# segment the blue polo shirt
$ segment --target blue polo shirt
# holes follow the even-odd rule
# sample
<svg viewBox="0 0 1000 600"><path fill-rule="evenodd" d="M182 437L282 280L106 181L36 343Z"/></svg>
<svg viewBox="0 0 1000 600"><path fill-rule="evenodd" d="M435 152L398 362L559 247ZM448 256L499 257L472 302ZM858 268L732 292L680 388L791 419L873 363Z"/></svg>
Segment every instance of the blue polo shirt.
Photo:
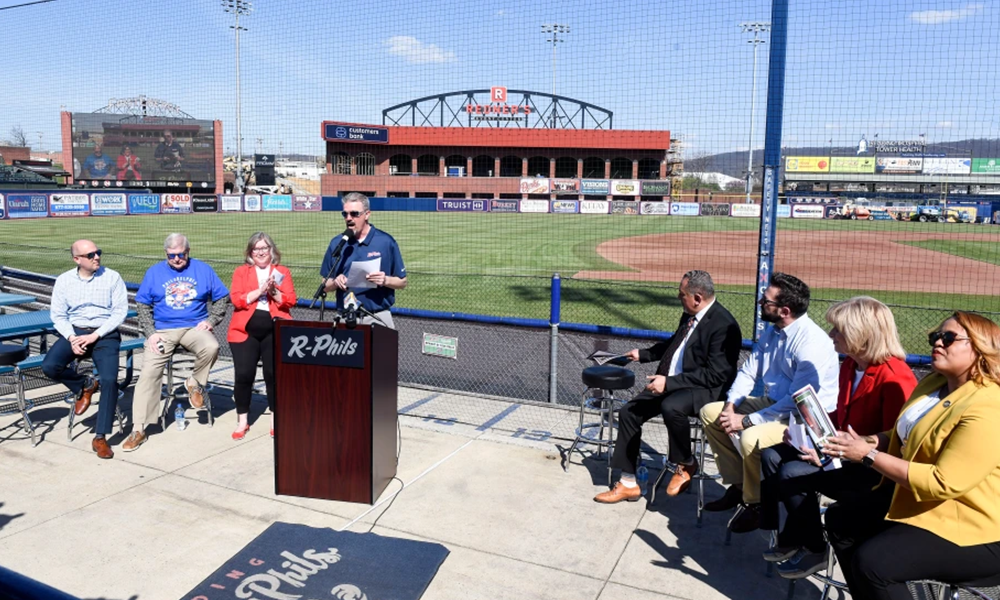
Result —
<svg viewBox="0 0 1000 600"><path fill-rule="evenodd" d="M135 298L135 302L152 306L155 326L156 330L193 327L208 318L207 300L215 302L229 295L228 290L209 265L192 257L185 268L180 271L173 269L165 260L155 264L147 270Z"/></svg>
<svg viewBox="0 0 1000 600"><path fill-rule="evenodd" d="M398 245L392 236L370 225L369 232L362 242L352 241L344 248L333 277L349 272L351 264L356 260L363 261L381 258L381 271L390 276L401 278L407 277L405 268ZM361 290L352 290L363 308L371 312L388 310L393 306L395 299L394 290L384 286ZM321 276L326 276L332 265L332 254L342 236L331 239L320 270ZM336 294L336 302L338 310L343 309L344 292L338 290Z"/></svg>

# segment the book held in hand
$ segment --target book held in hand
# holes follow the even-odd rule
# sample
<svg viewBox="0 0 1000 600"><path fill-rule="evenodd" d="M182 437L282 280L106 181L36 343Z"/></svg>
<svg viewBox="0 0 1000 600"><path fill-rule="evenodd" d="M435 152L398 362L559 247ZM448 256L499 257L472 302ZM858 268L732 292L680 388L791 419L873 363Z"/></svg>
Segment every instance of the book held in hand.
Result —
<svg viewBox="0 0 1000 600"><path fill-rule="evenodd" d="M804 428L814 448L816 448L825 469L828 462L832 463L834 468L840 468L840 460L833 457L825 457L821 450L827 439L837 435L836 429L823 407L811 385L807 385L791 394L802 422L795 426Z"/></svg>

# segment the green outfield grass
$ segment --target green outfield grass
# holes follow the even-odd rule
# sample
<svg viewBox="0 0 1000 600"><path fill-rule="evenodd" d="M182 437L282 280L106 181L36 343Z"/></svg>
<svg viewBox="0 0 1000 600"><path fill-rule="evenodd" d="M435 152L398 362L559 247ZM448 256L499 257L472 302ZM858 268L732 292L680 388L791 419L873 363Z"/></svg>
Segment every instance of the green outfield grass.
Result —
<svg viewBox="0 0 1000 600"><path fill-rule="evenodd" d="M563 283L562 321L671 330L681 314L675 296L676 282L616 282L571 279L580 270L623 271L627 268L600 257L595 249L602 241L657 233L757 231L756 219L657 217L638 218L616 215L479 214L393 212L374 214L373 224L390 232L400 242L411 285L397 296L400 307L542 319L549 317L551 276L558 271ZM343 220L334 213L245 213L237 214L173 215L0 221L0 264L55 275L72 266L66 250L74 239L90 237L106 252L105 264L121 272L128 281L138 282L151 263L162 259L162 241L168 233L180 230L191 238L193 256L210 261L227 284L251 233L262 229L273 236L284 254L283 262L291 268L300 296L310 297L319 279L318 266L331 237L343 230ZM862 289L814 289L814 318L819 321L830 302L867 292L894 306L907 350L924 353L925 333L954 308L1000 313L1000 300L994 297L910 292L872 292ZM992 233L992 228L957 224L791 220L781 219L779 229L823 231L904 231ZM930 240L913 243L921 247L998 264L1000 253L991 242ZM738 318L748 338L752 332L753 288L749 286L720 286L720 297ZM748 247L727 250L757 254L756 241Z"/></svg>

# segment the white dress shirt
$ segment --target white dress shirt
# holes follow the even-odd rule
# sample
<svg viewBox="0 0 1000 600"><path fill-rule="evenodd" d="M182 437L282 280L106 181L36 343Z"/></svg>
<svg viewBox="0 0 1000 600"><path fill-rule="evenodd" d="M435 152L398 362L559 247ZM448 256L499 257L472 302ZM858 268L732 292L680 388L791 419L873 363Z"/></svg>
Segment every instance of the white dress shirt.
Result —
<svg viewBox="0 0 1000 600"><path fill-rule="evenodd" d="M824 409L832 413L836 407L839 385L839 358L827 333L810 319L808 315L803 315L786 327L780 329L772 325L766 329L752 351L751 356L745 361L728 393L727 400L737 406L752 392L758 379L762 380L767 397L773 401L772 405L750 415L751 420L756 426L765 422L786 420L795 407L791 394L807 385L812 385Z"/></svg>
<svg viewBox="0 0 1000 600"><path fill-rule="evenodd" d="M694 330L709 309L716 302L714 297L710 303L692 317L693 320L688 328L687 333L675 352L670 363L667 376L672 377L682 372L683 368L683 357L687 342L690 338Z"/></svg>
<svg viewBox="0 0 1000 600"><path fill-rule="evenodd" d="M118 328L126 318L128 310L128 298L126 286L120 275L115 271L102 266L89 279L82 278L76 268L62 273L56 280L51 297L50 312L55 329L66 339L75 334L73 327L88 328L96 328L96 333L100 338Z"/></svg>

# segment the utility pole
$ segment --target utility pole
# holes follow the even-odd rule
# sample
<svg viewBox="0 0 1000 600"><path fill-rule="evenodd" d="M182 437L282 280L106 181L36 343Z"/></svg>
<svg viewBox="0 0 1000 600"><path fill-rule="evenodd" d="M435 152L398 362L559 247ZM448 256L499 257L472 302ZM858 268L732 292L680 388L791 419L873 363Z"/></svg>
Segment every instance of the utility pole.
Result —
<svg viewBox="0 0 1000 600"><path fill-rule="evenodd" d="M556 74L557 44L565 42L565 40L559 38L559 34L565 35L570 33L570 26L558 24L541 25L542 33L550 36L546 41L552 43L552 97L551 128L556 128L559 119L558 110L558 103L555 98L556 92Z"/></svg>
<svg viewBox="0 0 1000 600"><path fill-rule="evenodd" d="M745 22L738 25L744 33L753 33L754 37L748 41L753 47L753 66L750 123L749 150L746 186L746 203L752 203L753 169L753 154L755 111L757 80L758 46L767 42L759 37L761 33L770 31L771 24L764 22Z"/></svg>
<svg viewBox="0 0 1000 600"><path fill-rule="evenodd" d="M247 29L240 26L240 15L250 15L253 9L252 0L221 0L224 11L235 15L235 25L229 27L235 31L236 92L237 152L237 158L236 193L242 193L244 184L243 175L242 150L241 115L240 59L240 32Z"/></svg>

